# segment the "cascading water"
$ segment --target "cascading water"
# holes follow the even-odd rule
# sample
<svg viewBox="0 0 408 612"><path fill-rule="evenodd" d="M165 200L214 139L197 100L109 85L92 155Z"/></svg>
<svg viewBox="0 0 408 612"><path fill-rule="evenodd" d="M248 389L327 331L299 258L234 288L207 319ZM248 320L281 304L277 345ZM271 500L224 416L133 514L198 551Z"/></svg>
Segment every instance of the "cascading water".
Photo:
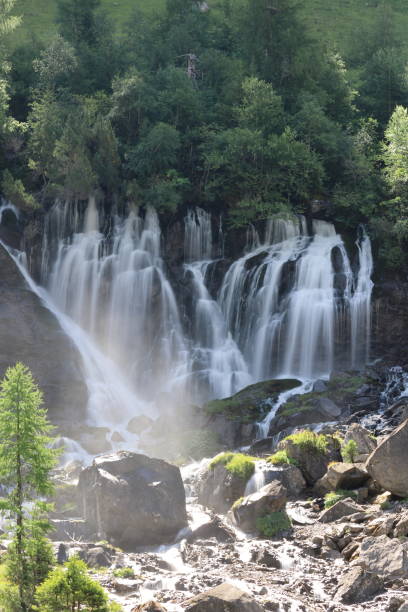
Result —
<svg viewBox="0 0 408 612"><path fill-rule="evenodd" d="M248 384L271 377L296 377L306 381L318 377L326 377L337 364L335 346L342 340L347 349L345 366L365 364L369 348L372 257L369 238L361 231L357 242L359 262L356 274L353 269L342 240L331 224L316 220L309 236L304 217L268 220L263 240L252 226L249 231L246 253L224 271L226 261L220 255L221 235L215 245L212 237L218 231L209 214L199 208L188 212L185 219L184 247L185 251L184 277L190 289L188 317L179 315L181 307L166 274L160 251L162 237L156 213L150 209L142 216L133 208L125 218L119 216L105 217L93 199L86 208L69 203L56 203L47 216L43 240L42 282L48 289L47 298L60 313L63 327L85 354L85 375L90 391L89 413L94 422L111 424L112 429L137 414L192 401L198 402L229 396Z"/></svg>

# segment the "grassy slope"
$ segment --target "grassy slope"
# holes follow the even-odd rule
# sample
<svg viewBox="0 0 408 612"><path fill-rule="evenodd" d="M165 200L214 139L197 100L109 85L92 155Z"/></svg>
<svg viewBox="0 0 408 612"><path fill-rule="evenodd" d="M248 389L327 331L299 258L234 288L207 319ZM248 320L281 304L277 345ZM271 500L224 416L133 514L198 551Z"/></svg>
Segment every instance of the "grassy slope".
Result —
<svg viewBox="0 0 408 612"><path fill-rule="evenodd" d="M301 0L300 4L304 6L304 11L314 30L318 36L329 40L333 39L340 50L347 44L350 37L358 36L363 26L373 20L381 0ZM23 39L33 34L41 38L49 38L55 31L54 19L56 10L56 0L16 0L16 14L23 15L23 24L13 35L15 45ZM139 6L148 11L159 10L164 4L166 0L102 0L102 4L118 24L124 23L131 12L132 7ZM408 29L408 17L407 0L387 0L400 14L398 26L404 34ZM210 5L216 4L217 0L209 0Z"/></svg>

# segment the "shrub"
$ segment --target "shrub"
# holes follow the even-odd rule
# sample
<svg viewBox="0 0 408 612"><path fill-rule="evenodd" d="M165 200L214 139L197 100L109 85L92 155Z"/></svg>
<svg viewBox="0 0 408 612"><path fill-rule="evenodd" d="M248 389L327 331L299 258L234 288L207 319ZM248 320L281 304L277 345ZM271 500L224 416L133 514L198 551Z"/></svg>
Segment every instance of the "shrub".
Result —
<svg viewBox="0 0 408 612"><path fill-rule="evenodd" d="M115 577L127 579L131 579L135 578L135 574L133 568L129 567L125 567L123 568L115 569L113 573Z"/></svg>
<svg viewBox="0 0 408 612"><path fill-rule="evenodd" d="M252 476L255 470L255 458L240 453L226 452L215 457L211 462L209 466L210 469L214 469L218 465L224 465L228 472L237 477L247 480Z"/></svg>
<svg viewBox="0 0 408 612"><path fill-rule="evenodd" d="M294 444L304 450L318 453L325 454L327 450L328 440L327 436L321 434L317 434L309 430L304 430L299 432L292 434L286 437L285 440L290 440Z"/></svg>
<svg viewBox="0 0 408 612"><path fill-rule="evenodd" d="M357 443L353 440L351 438L351 440L342 446L341 453L343 460L344 461L350 463L354 463L357 454L358 448Z"/></svg>
<svg viewBox="0 0 408 612"><path fill-rule="evenodd" d="M298 465L298 462L294 459L288 456L286 451L284 450L280 450L275 453L267 458L267 462L277 466L282 465L289 464L294 465Z"/></svg>
<svg viewBox="0 0 408 612"><path fill-rule="evenodd" d="M325 498L324 507L327 509L331 507L336 503L341 500L349 497L356 498L356 494L354 491L344 490L340 490L333 491L326 494L324 500Z"/></svg>
<svg viewBox="0 0 408 612"><path fill-rule="evenodd" d="M272 538L282 532L287 530L291 528L291 522L289 517L285 511L277 511L279 512L274 512L262 517L259 517L256 521L256 526L259 532L264 536L268 538Z"/></svg>
<svg viewBox="0 0 408 612"><path fill-rule="evenodd" d="M99 583L91 579L88 573L86 564L77 557L73 557L62 567L58 567L53 570L45 581L37 588L36 595L36 599L39 605L38 608L42 612L70 612L73 610L92 610L92 612L111 612L120 610L117 605L113 605L109 603L107 594Z"/></svg>

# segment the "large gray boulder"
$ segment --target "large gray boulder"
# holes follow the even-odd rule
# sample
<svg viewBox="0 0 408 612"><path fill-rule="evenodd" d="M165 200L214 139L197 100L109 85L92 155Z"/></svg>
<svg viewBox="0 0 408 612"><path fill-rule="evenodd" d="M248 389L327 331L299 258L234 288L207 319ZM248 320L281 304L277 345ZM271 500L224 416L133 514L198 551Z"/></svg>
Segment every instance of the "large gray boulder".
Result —
<svg viewBox="0 0 408 612"><path fill-rule="evenodd" d="M63 332L56 317L45 307L37 295L31 291L14 262L4 248L0 244L0 377L2 378L7 368L20 361L29 367L43 392L45 405L54 424L84 419L88 395L81 368L82 364L80 355L70 340Z"/></svg>
<svg viewBox="0 0 408 612"><path fill-rule="evenodd" d="M359 557L354 563L364 569L375 573L384 578L391 578L406 577L408 570L408 544L402 542L394 538L392 539L384 535L376 537L366 537L361 544Z"/></svg>
<svg viewBox="0 0 408 612"><path fill-rule="evenodd" d="M370 477L364 468L364 464L341 463L339 462L330 465L326 473L322 478L318 480L315 486L315 490L322 492L334 491L338 489L354 489L363 485Z"/></svg>
<svg viewBox="0 0 408 612"><path fill-rule="evenodd" d="M270 467L264 472L265 484L269 484L273 481L279 481L287 490L288 497L297 499L301 493L307 486L307 484L300 469L294 465L288 464L281 466L274 466L269 463Z"/></svg>
<svg viewBox="0 0 408 612"><path fill-rule="evenodd" d="M358 463L362 457L368 458L366 457L373 452L377 445L370 432L358 423L352 423L349 427L345 436L345 444L352 440L356 443L357 447L357 456L355 460Z"/></svg>
<svg viewBox="0 0 408 612"><path fill-rule="evenodd" d="M256 602L251 596L237 587L228 583L224 583L216 587L187 601L184 605L185 612L263 612L263 607Z"/></svg>
<svg viewBox="0 0 408 612"><path fill-rule="evenodd" d="M199 503L219 513L227 513L235 501L243 496L244 494L247 481L231 472L222 464L219 464L214 467L208 469L204 476L199 489Z"/></svg>
<svg viewBox="0 0 408 612"><path fill-rule="evenodd" d="M366 466L367 471L380 486L398 496L404 497L408 497L408 420L406 420L382 441L369 457Z"/></svg>
<svg viewBox="0 0 408 612"><path fill-rule="evenodd" d="M350 516L357 513L364 511L364 508L356 503L350 498L346 498L339 501L329 508L323 511L319 518L319 522L324 523L329 523L337 520L344 517Z"/></svg>
<svg viewBox="0 0 408 612"><path fill-rule="evenodd" d="M232 507L232 517L235 524L244 531L252 533L257 531L257 519L272 513L279 512L285 509L287 500L287 492L280 482L275 481L263 487L257 492L244 498Z"/></svg>
<svg viewBox="0 0 408 612"><path fill-rule="evenodd" d="M383 580L375 573L366 571L360 567L354 567L350 570L341 576L339 583L339 587L336 593L336 599L346 604L352 604L364 602L376 595L384 589Z"/></svg>
<svg viewBox="0 0 408 612"><path fill-rule="evenodd" d="M179 468L161 460L126 451L96 457L92 465L81 472L78 485L79 493L82 502L83 514L87 524L98 536L126 550L141 545L152 545L171 541L177 534L179 530L187 526L187 520L184 489Z"/></svg>

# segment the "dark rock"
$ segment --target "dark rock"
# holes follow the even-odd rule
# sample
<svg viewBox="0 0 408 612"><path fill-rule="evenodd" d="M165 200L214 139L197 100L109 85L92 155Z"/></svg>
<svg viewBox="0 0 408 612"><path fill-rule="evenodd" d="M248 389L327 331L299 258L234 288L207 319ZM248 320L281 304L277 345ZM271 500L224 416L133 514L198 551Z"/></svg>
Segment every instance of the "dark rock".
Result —
<svg viewBox="0 0 408 612"><path fill-rule="evenodd" d="M215 516L208 522L203 524L193 531L187 538L188 542L192 542L196 540L206 540L214 537L219 542L232 542L236 539L234 531L223 522L219 516Z"/></svg>
<svg viewBox="0 0 408 612"><path fill-rule="evenodd" d="M102 546L98 546L88 550L86 554L86 562L88 566L92 568L105 567L109 567L112 561L111 557L107 551Z"/></svg>
<svg viewBox="0 0 408 612"><path fill-rule="evenodd" d="M262 608L253 598L243 591L236 587L228 583L224 583L216 587L185 602L184 607L185 612L262 612Z"/></svg>
<svg viewBox="0 0 408 612"><path fill-rule="evenodd" d="M307 484L300 469L293 465L288 464L281 467L270 465L271 467L264 471L265 485L273 481L279 481L286 489L289 498L297 498L300 494L307 486Z"/></svg>
<svg viewBox="0 0 408 612"><path fill-rule="evenodd" d="M203 410L208 418L206 426L217 434L229 448L233 448L252 441L255 424L263 419L270 410L271 404L283 391L292 389L300 385L300 381L292 379L270 380L254 384L247 387L233 396L222 400L214 400L204 405Z"/></svg>
<svg viewBox="0 0 408 612"><path fill-rule="evenodd" d="M281 569L282 565L278 555L275 551L262 548L264 549L257 549L252 552L251 557L251 561L258 564L267 566L268 567L277 569Z"/></svg>
<svg viewBox="0 0 408 612"><path fill-rule="evenodd" d="M258 518L263 517L272 513L281 511L285 509L287 498L287 491L277 480L263 487L257 492L244 498L232 508L232 517L236 525L244 531L252 533L257 531L256 523Z"/></svg>
<svg viewBox="0 0 408 612"><path fill-rule="evenodd" d="M132 612L166 612L166 608L161 604L155 601L150 601L135 607L135 608L132 609Z"/></svg>
<svg viewBox="0 0 408 612"><path fill-rule="evenodd" d="M60 543L58 547L57 556L57 563L62 565L63 564L68 560L68 556L66 544Z"/></svg>
<svg viewBox="0 0 408 612"><path fill-rule="evenodd" d="M82 363L80 355L73 344L62 330L56 317L44 307L40 299L30 290L15 264L4 248L0 245L0 377L2 378L7 368L20 361L30 368L36 381L44 393L44 401L51 420L62 427L66 420L80 420L84 418L88 395L82 372Z"/></svg>
<svg viewBox="0 0 408 612"><path fill-rule="evenodd" d="M372 572L365 571L360 567L354 567L343 575L339 582L339 587L336 593L336 598L346 604L351 604L360 603L368 600L382 591L384 588L383 580L379 576Z"/></svg>
<svg viewBox="0 0 408 612"><path fill-rule="evenodd" d="M368 472L377 483L384 489L402 497L408 497L408 470L400 467L408 465L408 420L406 420L394 431L386 437L372 453L367 461L366 468Z"/></svg>
<svg viewBox="0 0 408 612"><path fill-rule="evenodd" d="M246 480L241 478L227 470L224 465L220 464L207 471L201 483L198 497L199 503L219 513L226 513L235 501L244 495L246 484Z"/></svg>
<svg viewBox="0 0 408 612"><path fill-rule="evenodd" d="M181 529L187 525L184 489L179 468L161 460L126 451L119 452L95 458L94 463L80 474L78 486L83 505L84 516L88 525L102 538L106 538L124 549L146 544L156 544L171 541Z"/></svg>

